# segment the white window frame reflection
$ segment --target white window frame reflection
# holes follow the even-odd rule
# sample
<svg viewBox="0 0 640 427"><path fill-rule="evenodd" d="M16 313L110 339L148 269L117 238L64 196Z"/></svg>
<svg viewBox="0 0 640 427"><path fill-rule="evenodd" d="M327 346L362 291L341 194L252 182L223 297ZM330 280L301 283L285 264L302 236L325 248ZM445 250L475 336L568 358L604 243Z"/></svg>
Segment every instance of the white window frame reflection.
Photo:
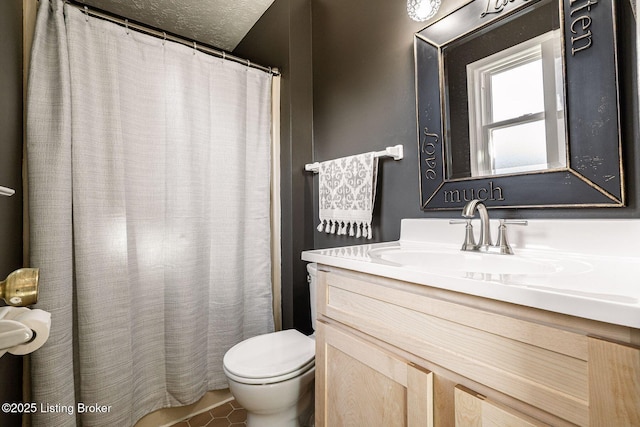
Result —
<svg viewBox="0 0 640 427"><path fill-rule="evenodd" d="M561 168L566 166L566 143L562 55L561 38L559 30L554 30L520 44L504 50L467 65L467 76L469 107L469 123L471 176L475 177ZM534 61L540 61L542 68L542 80L544 109L539 111L528 111L516 117L498 120L493 120L492 76L518 68ZM493 131L512 128L537 121L544 121L545 137L537 142L543 146L532 147L532 151L544 150L546 159L530 162L520 162L515 160L508 166L499 166L502 162L497 160L492 141ZM527 85L531 77L519 76L521 83ZM527 150L526 145L514 149Z"/></svg>

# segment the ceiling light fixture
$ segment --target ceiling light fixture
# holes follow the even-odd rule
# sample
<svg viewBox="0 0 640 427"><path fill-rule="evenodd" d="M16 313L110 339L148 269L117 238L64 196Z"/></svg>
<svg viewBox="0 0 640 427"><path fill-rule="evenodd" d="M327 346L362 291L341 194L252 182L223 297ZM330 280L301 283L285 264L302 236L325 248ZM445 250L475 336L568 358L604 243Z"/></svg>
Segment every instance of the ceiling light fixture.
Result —
<svg viewBox="0 0 640 427"><path fill-rule="evenodd" d="M428 20L436 14L441 4L441 0L407 0L407 11L410 18L416 21L420 22Z"/></svg>

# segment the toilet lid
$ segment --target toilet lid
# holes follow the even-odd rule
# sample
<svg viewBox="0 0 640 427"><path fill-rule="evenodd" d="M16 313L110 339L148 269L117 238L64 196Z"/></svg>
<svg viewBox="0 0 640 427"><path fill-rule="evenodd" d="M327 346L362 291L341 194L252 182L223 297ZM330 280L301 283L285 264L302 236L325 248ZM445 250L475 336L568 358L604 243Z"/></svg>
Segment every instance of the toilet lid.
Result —
<svg viewBox="0 0 640 427"><path fill-rule="evenodd" d="M225 369L236 376L251 379L259 379L275 377L279 377L301 369L314 360L315 356L315 341L294 329L259 335L234 345L225 355L223 361Z"/></svg>

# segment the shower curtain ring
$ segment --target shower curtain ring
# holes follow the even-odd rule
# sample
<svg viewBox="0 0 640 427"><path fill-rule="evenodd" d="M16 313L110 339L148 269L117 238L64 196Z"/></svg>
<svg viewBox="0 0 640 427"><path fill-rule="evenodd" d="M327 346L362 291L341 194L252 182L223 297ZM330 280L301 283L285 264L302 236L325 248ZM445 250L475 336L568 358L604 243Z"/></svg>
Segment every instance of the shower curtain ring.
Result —
<svg viewBox="0 0 640 427"><path fill-rule="evenodd" d="M88 8L85 4L84 9L85 17L85 21L88 22L89 20L89 15Z"/></svg>
<svg viewBox="0 0 640 427"><path fill-rule="evenodd" d="M197 50L197 46L195 41L193 41L193 54L195 55Z"/></svg>
<svg viewBox="0 0 640 427"><path fill-rule="evenodd" d="M129 32L129 26L128 19L125 19L125 27L126 33L127 35L131 34Z"/></svg>
<svg viewBox="0 0 640 427"><path fill-rule="evenodd" d="M166 42L167 38L166 32L163 32L163 38L162 45L164 46Z"/></svg>

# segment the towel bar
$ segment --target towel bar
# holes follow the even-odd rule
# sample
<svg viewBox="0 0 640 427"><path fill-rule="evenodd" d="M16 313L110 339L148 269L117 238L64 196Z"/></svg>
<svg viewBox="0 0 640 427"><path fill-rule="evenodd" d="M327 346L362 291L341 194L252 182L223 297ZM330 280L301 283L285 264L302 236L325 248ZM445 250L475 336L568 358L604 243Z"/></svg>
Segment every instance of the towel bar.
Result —
<svg viewBox="0 0 640 427"><path fill-rule="evenodd" d="M392 147L387 147L385 150L376 152L374 154L375 157L393 157L394 160L399 160L403 158L403 145L397 145ZM314 162L316 163L305 164L305 171L311 171L315 173L319 173L320 162Z"/></svg>
<svg viewBox="0 0 640 427"><path fill-rule="evenodd" d="M13 195L15 192L16 191L10 188L0 186L0 195L9 196Z"/></svg>

